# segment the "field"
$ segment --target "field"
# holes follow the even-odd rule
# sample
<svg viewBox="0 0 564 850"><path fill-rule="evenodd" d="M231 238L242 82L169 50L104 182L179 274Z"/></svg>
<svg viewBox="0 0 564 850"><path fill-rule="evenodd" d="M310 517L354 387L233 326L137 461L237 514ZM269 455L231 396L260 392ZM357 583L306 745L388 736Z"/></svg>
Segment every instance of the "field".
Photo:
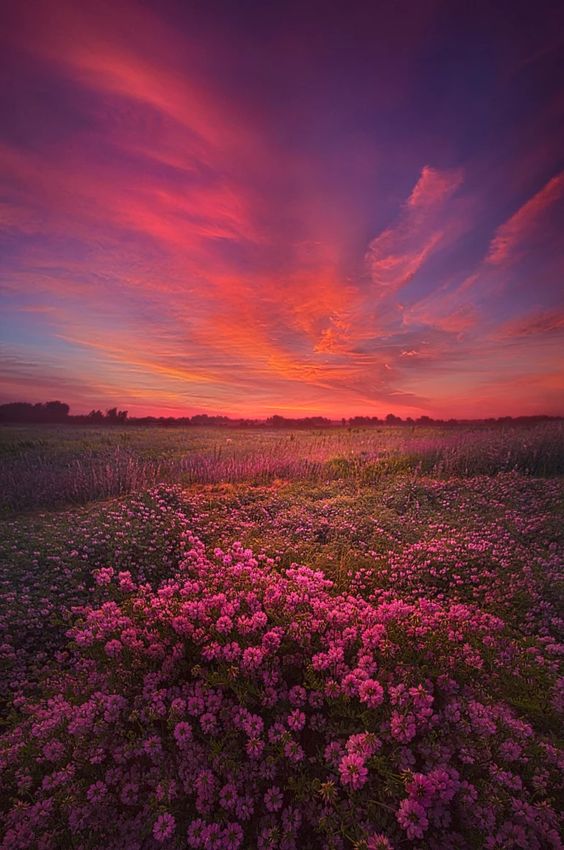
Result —
<svg viewBox="0 0 564 850"><path fill-rule="evenodd" d="M251 850L528 849L561 848L562 715L564 707L562 589L564 558L564 428L558 422L529 426L390 427L317 431L190 429L4 427L0 432L0 658L7 673L0 679L1 850L77 848L88 850Z"/></svg>

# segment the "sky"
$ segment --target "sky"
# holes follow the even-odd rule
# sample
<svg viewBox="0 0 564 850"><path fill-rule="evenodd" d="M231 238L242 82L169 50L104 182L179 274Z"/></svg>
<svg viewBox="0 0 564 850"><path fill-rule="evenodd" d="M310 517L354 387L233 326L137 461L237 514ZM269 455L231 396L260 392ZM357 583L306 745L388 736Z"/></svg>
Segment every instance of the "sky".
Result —
<svg viewBox="0 0 564 850"><path fill-rule="evenodd" d="M133 415L189 415L200 412L245 416L372 415L471 417L564 413L564 3L439 0L322 1L164 0L6 0L0 14L0 402L65 400L76 413L119 405Z"/></svg>

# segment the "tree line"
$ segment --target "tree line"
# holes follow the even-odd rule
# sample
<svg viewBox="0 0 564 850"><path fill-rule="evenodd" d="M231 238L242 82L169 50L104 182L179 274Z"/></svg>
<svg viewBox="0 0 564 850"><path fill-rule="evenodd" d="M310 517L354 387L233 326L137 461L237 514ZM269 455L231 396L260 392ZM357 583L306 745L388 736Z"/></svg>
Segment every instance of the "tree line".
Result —
<svg viewBox="0 0 564 850"><path fill-rule="evenodd" d="M13 402L0 405L0 423L27 424L63 424L109 426L150 426L173 427L196 426L265 427L280 429L289 428L327 428L339 425L351 428L390 425L458 425L470 422L488 424L525 424L562 419L562 417L542 415L530 416L488 418L471 420L453 419L437 419L424 415L417 418L408 417L402 418L391 413L382 418L374 416L357 416L335 420L321 416L292 418L274 415L264 420L244 418L232 418L221 415L198 414L185 417L130 417L127 410L121 410L115 407L106 410L94 409L87 414L70 415L70 405L57 400L43 403Z"/></svg>

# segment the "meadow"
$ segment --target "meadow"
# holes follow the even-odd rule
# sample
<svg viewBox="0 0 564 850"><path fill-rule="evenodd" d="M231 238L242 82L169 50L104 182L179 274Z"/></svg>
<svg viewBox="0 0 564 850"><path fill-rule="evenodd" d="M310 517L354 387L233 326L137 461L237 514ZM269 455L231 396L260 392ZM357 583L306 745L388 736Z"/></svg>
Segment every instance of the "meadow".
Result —
<svg viewBox="0 0 564 850"><path fill-rule="evenodd" d="M564 429L559 421L531 426L391 427L314 430L5 427L0 430L0 663L0 774L1 850L185 850L400 850L502 850L562 848L562 788L564 492Z"/></svg>
<svg viewBox="0 0 564 850"><path fill-rule="evenodd" d="M0 512L87 502L138 491L158 483L203 484L227 482L265 483L277 478L319 481L330 479L351 479L372 484L384 475L410 472L462 476L514 471L544 476L564 473L564 422L556 421L527 426L496 425L414 426L357 428L339 427L319 430L186 428L40 426L4 426L0 428Z"/></svg>

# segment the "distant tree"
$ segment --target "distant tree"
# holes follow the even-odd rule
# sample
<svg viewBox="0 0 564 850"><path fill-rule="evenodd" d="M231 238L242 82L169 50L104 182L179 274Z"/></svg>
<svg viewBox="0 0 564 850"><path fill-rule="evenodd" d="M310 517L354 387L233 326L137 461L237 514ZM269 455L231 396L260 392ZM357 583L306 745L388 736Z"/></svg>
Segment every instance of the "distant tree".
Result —
<svg viewBox="0 0 564 850"><path fill-rule="evenodd" d="M274 427L283 427L287 424L287 420L283 417L279 415L274 415L266 420L266 425Z"/></svg>
<svg viewBox="0 0 564 850"><path fill-rule="evenodd" d="M356 427L374 426L380 424L381 424L381 420L375 416L370 417L368 416L356 416L348 419L349 426Z"/></svg>
<svg viewBox="0 0 564 850"><path fill-rule="evenodd" d="M68 404L57 401L49 401L44 406L44 421L57 422L63 422L68 416L70 408Z"/></svg>
<svg viewBox="0 0 564 850"><path fill-rule="evenodd" d="M210 416L206 414L196 414L189 419L190 424L197 426L212 425L216 426L221 424L221 426L230 424L231 420L226 416Z"/></svg>
<svg viewBox="0 0 564 850"><path fill-rule="evenodd" d="M67 420L70 409L68 405L59 401L51 401L44 404L40 403L33 404L25 402L18 402L10 403L0 406L0 421L7 422L36 423L52 423L63 422Z"/></svg>
<svg viewBox="0 0 564 850"><path fill-rule="evenodd" d="M30 422L34 421L34 407L30 403L20 402L13 402L5 404L0 407L0 421L5 422Z"/></svg>
<svg viewBox="0 0 564 850"><path fill-rule="evenodd" d="M400 424L402 421L401 417L396 416L390 413L386 417L385 421L389 424Z"/></svg>
<svg viewBox="0 0 564 850"><path fill-rule="evenodd" d="M110 424L123 424L127 420L128 412L127 410L118 410L115 406L114 408L108 409L106 413L106 421Z"/></svg>

